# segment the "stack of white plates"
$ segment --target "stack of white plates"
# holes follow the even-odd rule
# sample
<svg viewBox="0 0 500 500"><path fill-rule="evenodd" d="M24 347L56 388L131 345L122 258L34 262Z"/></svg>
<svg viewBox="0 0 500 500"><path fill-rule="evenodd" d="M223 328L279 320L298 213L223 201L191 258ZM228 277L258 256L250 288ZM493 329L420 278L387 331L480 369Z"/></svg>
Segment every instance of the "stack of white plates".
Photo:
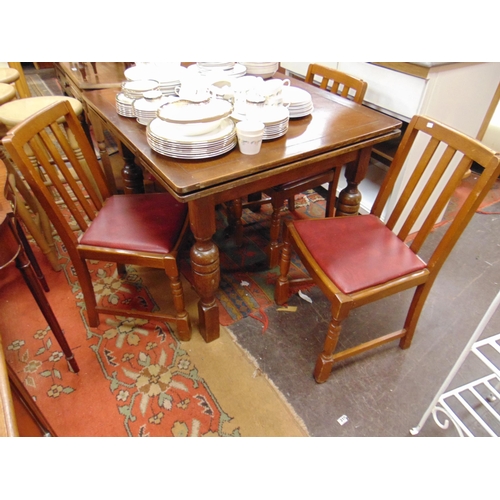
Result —
<svg viewBox="0 0 500 500"><path fill-rule="evenodd" d="M141 125L146 125L157 116L157 111L159 107L166 103L179 98L168 96L164 96L160 90L154 90L145 93L143 98L139 99L133 101L132 106L136 119Z"/></svg>
<svg viewBox="0 0 500 500"><path fill-rule="evenodd" d="M214 81L218 79L222 80L229 77L236 78L245 75L246 71L246 67L239 63L200 63L195 64L191 65L186 69L191 72L208 77ZM202 66L208 64L222 64L219 66Z"/></svg>
<svg viewBox="0 0 500 500"><path fill-rule="evenodd" d="M265 122L265 127L264 131L263 140L269 140L278 138L283 136L287 133L289 124L289 117L287 116L278 122L274 123L269 123Z"/></svg>
<svg viewBox="0 0 500 500"><path fill-rule="evenodd" d="M268 106L270 107L265 107L259 110L259 114L253 114L249 116L233 113L230 117L237 122L242 120L249 119L256 120L264 123L265 127L263 136L263 140L269 140L278 138L283 136L287 133L289 124L289 112L287 108L283 106Z"/></svg>
<svg viewBox="0 0 500 500"><path fill-rule="evenodd" d="M155 80L138 80L134 81L127 81L122 83L122 93L131 99L139 99L143 97L144 93L153 90L159 90L159 82Z"/></svg>
<svg viewBox="0 0 500 500"><path fill-rule="evenodd" d="M246 67L246 74L250 75L259 76L265 79L270 78L275 74L279 67L279 62L242 62L241 64Z"/></svg>
<svg viewBox="0 0 500 500"><path fill-rule="evenodd" d="M210 158L221 155L231 150L235 147L237 142L235 124L230 118L223 119L218 127L214 130L206 134L194 136L186 136L179 132L180 128L175 124L164 121L158 117L151 121L147 127L147 139L148 143L153 150L160 154L174 158L183 159L201 159Z"/></svg>
<svg viewBox="0 0 500 500"><path fill-rule="evenodd" d="M128 97L122 93L118 93L115 98L116 106L117 113L122 116L127 117L135 117L133 106L134 99Z"/></svg>
<svg viewBox="0 0 500 500"><path fill-rule="evenodd" d="M203 72L215 70L228 70L233 69L236 63L234 62L197 62L197 65L200 72Z"/></svg>
<svg viewBox="0 0 500 500"><path fill-rule="evenodd" d="M288 108L290 114L290 118L297 118L306 116L312 113L313 109L313 104L311 94L303 89L297 87L287 86L282 89L283 102L289 104Z"/></svg>
<svg viewBox="0 0 500 500"><path fill-rule="evenodd" d="M163 65L150 63L131 67L125 70L124 74L128 81L149 80L156 80L159 84L159 90L161 90L164 95L175 95L175 88L180 85L181 80L187 68L181 66L172 64L168 65Z"/></svg>

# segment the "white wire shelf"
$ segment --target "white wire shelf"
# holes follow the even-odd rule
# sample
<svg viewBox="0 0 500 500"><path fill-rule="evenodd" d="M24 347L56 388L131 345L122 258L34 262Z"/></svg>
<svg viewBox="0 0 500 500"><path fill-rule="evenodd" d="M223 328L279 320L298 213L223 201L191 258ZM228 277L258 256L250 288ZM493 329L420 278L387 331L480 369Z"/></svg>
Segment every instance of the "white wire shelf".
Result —
<svg viewBox="0 0 500 500"><path fill-rule="evenodd" d="M409 430L412 435L417 435L431 414L439 427L446 430L452 422L461 437L500 436L500 333L481 340L477 340L481 335L489 321L496 311L500 303L500 291L492 302L465 348L417 426ZM474 354L481 362L488 374L450 390L449 386L470 353ZM439 416L444 416L444 422L440 420Z"/></svg>

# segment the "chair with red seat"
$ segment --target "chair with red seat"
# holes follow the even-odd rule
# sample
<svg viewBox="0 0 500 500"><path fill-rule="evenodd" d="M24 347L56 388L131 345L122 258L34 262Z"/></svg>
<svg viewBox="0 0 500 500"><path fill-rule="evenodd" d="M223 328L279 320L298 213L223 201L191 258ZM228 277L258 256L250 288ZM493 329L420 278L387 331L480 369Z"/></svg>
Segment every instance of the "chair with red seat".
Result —
<svg viewBox="0 0 500 500"><path fill-rule="evenodd" d="M169 193L159 193L139 195L111 195L105 180L104 174L77 116L68 101L61 101L38 112L10 130L3 140L3 144L42 206L67 249L81 286L85 301L89 325L95 327L100 323L99 314L111 314L130 317L149 318L176 323L178 336L182 340L189 340L191 335L190 319L185 308L183 291L176 259L178 250L188 226L187 205L176 201ZM120 272L126 263L134 265L163 269L168 276L175 310L175 314L165 314L143 310L131 310L97 304L92 282L86 261L91 259L117 263ZM78 157L75 151L75 140L78 145Z"/></svg>
<svg viewBox="0 0 500 500"><path fill-rule="evenodd" d="M318 383L326 382L334 363L397 339L402 349L410 347L417 323L426 299L439 271L465 228L500 173L500 156L476 140L424 116L415 116L410 122L369 215L292 221L287 223L285 241L280 260L280 276L276 284L275 299L278 304L283 304L288 300L290 283L288 275L292 246L315 282L331 303L332 318L322 352L317 359L314 376ZM341 331L342 323L353 309L411 288L416 288L402 329L340 352L335 352ZM427 262L417 255L473 161L484 168L472 189L439 240ZM417 161L409 161L410 152Z"/></svg>

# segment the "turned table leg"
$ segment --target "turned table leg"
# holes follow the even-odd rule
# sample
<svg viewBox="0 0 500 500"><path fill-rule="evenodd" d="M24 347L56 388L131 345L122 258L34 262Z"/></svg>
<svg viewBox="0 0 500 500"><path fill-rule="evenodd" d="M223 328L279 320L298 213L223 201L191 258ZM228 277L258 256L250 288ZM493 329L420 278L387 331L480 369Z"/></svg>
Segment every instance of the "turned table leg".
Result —
<svg viewBox="0 0 500 500"><path fill-rule="evenodd" d="M139 166L135 164L135 156L125 145L121 144L122 156L125 162L125 164L121 172L122 174L124 185L124 194L140 194L145 192L143 174L142 170Z"/></svg>
<svg viewBox="0 0 500 500"><path fill-rule="evenodd" d="M195 241L190 254L195 288L200 297L198 308L200 333L206 342L210 342L219 338L220 333L219 326L219 309L214 296L220 284L220 264L218 247L211 241L216 229L215 220L215 205L210 197L189 202L189 213L191 228Z"/></svg>
<svg viewBox="0 0 500 500"><path fill-rule="evenodd" d="M339 193L337 210L336 211L336 216L344 216L357 215L359 211L362 196L357 186L366 175L371 155L371 147L360 150L358 160L347 164L346 167L345 175L347 182L347 186Z"/></svg>

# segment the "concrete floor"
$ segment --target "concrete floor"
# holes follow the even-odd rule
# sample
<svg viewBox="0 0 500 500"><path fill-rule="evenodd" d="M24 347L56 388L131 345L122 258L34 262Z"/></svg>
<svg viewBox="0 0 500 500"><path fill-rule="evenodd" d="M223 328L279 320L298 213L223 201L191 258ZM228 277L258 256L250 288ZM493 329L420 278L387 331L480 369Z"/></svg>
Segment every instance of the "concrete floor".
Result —
<svg viewBox="0 0 500 500"><path fill-rule="evenodd" d="M322 348L330 317L329 304L317 288L311 290L312 305L295 295L288 304L298 306L297 313L281 312L268 308L269 328L262 334L262 324L249 317L229 327L239 342L257 361L262 369L282 392L306 425L311 436L409 436L409 429L417 425L495 296L500 288L500 215L475 214L437 278L421 316L412 345L407 351L399 349L397 341L338 364L325 384L317 384L312 377L315 361ZM404 293L355 310L345 323L341 340L344 348L402 327L407 305L412 294ZM418 436L457 436L454 428L442 431L430 417ZM476 379L480 364L467 362L457 376L455 386ZM500 332L500 310L485 329L483 338ZM486 209L491 212L500 211L500 203ZM348 419L343 425L337 420L344 416Z"/></svg>

